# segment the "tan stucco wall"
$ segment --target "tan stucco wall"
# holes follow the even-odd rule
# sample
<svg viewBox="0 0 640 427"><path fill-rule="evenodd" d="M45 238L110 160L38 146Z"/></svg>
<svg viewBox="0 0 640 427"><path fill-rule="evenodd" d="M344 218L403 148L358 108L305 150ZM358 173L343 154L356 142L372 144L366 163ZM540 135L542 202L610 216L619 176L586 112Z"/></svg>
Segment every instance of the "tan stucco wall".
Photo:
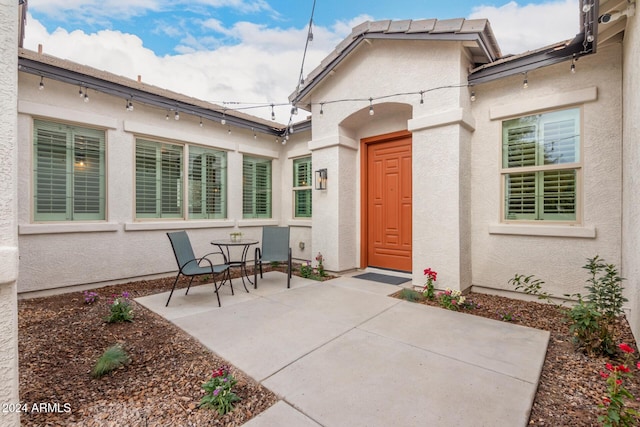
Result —
<svg viewBox="0 0 640 427"><path fill-rule="evenodd" d="M89 89L90 103L78 99L78 87L46 79L44 91L38 90L39 77L20 72L19 79L19 163L21 172L19 180L19 236L21 248L19 291L24 292L78 285L102 283L170 273L176 270L175 260L165 233L172 230L187 229L197 255L211 252L211 239L227 238L232 230L239 229L247 237L260 238L262 225L296 225L292 231L294 257L309 258L311 244L311 230L306 223L293 223L291 203L284 205L282 200L291 198L292 169L289 151L299 154L309 153L305 143L309 140L309 133L293 134L286 145L277 142L275 136L259 134L254 139L253 132L232 127L229 135L228 127L205 120L203 128L199 126L199 117L181 112L179 121L165 119L166 111L135 104L134 112L126 112L123 99L106 95ZM33 121L34 117L106 129L107 171L107 222L34 224L32 220L32 145ZM134 216L135 156L135 136L213 147L227 151L228 220L184 220L136 221ZM271 158L273 182L273 219L242 219L242 154ZM306 242L304 252L299 250L299 241ZM254 259L252 249L248 259Z"/></svg>
<svg viewBox="0 0 640 427"><path fill-rule="evenodd" d="M627 17L627 25L625 33L623 56L624 60L623 69L623 106L624 110L623 121L623 225L622 242L623 248L622 267L622 274L627 280L624 284L629 292L629 304L632 309L629 318L630 323L636 339L640 339L640 261L639 257L640 251L640 176L637 169L640 164L640 84L639 80L640 60L640 19L637 11L634 17Z"/></svg>
<svg viewBox="0 0 640 427"><path fill-rule="evenodd" d="M0 314L0 405L19 403L18 370L18 335L16 282L18 271L18 241L16 229L17 203L17 114L16 110L17 88L18 3L13 0L0 0L0 110L2 114L0 118ZM0 414L0 425L8 427L19 426L19 414L16 410L7 412L3 410Z"/></svg>
<svg viewBox="0 0 640 427"><path fill-rule="evenodd" d="M506 282L517 273L535 276L546 282L544 290L558 296L579 292L583 293L587 275L581 267L586 263L586 258L598 254L609 262L621 266L621 200L622 110L622 69L620 44L613 44L579 60L576 74L569 73L571 63L565 62L528 73L529 89L523 89L521 75L503 79L475 87L477 99L472 110L477 124L472 143L472 199L473 285L497 289L513 290ZM502 120L512 115L517 117L551 109L568 108L572 106L582 106L582 184L580 193L582 208L582 222L573 226L561 226L538 223L524 227L513 224L501 224L501 132Z"/></svg>

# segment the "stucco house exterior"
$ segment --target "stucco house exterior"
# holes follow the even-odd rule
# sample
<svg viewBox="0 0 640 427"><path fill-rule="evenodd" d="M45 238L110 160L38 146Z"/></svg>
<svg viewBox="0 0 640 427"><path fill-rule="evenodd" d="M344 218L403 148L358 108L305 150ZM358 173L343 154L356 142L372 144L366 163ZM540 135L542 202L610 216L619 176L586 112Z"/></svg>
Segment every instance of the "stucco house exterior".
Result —
<svg viewBox="0 0 640 427"><path fill-rule="evenodd" d="M15 163L1 173L17 180L0 194L3 201L17 195L16 211L0 211L16 236L20 263L2 274L1 304L15 308L15 289L26 296L43 291L80 289L173 273L177 268L165 232L186 228L198 253L210 249L210 241L236 231L258 239L263 225L289 225L294 259L311 260L321 251L327 269L336 272L373 267L411 272L414 285L424 284L423 270L430 267L438 272L438 287L500 293L514 290L506 283L515 273L532 274L546 282L546 291L558 296L582 292L586 277L581 265L596 254L621 267L625 281L629 320L636 337L640 332L640 200L638 118L640 114L639 86L640 45L634 1L607 1L580 5L581 29L574 39L515 56L503 57L487 20L368 21L360 25L301 84L289 98L293 106L311 111L311 118L295 125L295 129L99 70L21 48L4 68L17 70L17 109ZM326 170L326 189L315 189L314 171ZM0 253L9 261L16 246L10 238ZM15 344L5 354L15 354Z"/></svg>

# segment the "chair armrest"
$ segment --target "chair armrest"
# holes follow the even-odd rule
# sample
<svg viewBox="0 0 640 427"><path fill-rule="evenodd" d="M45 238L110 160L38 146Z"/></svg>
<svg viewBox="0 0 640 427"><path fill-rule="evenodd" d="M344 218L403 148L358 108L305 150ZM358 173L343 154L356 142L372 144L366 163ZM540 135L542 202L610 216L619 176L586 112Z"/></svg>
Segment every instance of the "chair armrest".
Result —
<svg viewBox="0 0 640 427"><path fill-rule="evenodd" d="M215 251L217 252L213 252L209 253L198 259L198 263L199 263L203 260L205 260L209 261L210 264L214 265L209 259L210 256L215 255L222 255L224 261L223 264L228 264L228 261L225 253L221 251Z"/></svg>

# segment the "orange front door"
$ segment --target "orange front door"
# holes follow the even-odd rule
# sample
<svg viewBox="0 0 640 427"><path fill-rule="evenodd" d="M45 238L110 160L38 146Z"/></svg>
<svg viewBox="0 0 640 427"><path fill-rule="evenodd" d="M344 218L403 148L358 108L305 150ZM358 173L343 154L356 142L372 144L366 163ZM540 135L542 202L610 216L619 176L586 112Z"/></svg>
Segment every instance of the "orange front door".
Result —
<svg viewBox="0 0 640 427"><path fill-rule="evenodd" d="M412 271L412 142L410 134L404 132L396 135L364 140L366 156L366 207L366 226L362 228L366 230L366 262L368 266L405 271Z"/></svg>

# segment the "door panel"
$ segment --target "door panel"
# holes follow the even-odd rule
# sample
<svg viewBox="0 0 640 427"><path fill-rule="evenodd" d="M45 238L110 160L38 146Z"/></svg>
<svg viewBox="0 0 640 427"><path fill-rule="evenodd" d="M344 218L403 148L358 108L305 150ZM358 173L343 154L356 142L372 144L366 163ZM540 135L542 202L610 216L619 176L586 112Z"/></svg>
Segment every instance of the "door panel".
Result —
<svg viewBox="0 0 640 427"><path fill-rule="evenodd" d="M406 271L411 271L412 239L412 180L411 136L404 136L397 139L371 143L367 144L366 209L366 238L367 262L369 266Z"/></svg>

